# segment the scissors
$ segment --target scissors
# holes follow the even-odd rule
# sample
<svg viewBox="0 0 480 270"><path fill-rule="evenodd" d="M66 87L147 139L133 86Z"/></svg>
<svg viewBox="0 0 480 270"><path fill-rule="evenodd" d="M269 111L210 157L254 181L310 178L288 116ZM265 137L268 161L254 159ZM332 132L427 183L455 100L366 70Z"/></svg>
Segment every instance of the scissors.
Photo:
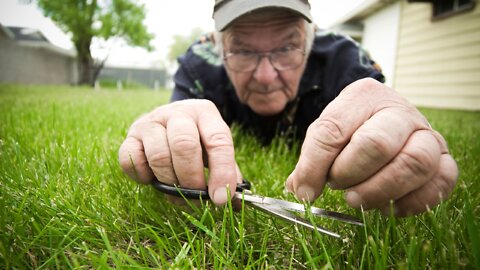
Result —
<svg viewBox="0 0 480 270"><path fill-rule="evenodd" d="M242 200L247 204L266 213L277 217L292 223L301 225L305 227L340 239L342 237L338 234L320 226L316 225L315 226L305 219L295 214L295 213L304 214L308 211L314 216L324 217L360 226L364 226L362 220L346 214L330 211L315 207L308 207L308 209L302 204L253 194L250 190L251 185L247 180L243 180L243 182L237 184L236 191L232 198ZM210 199L207 190L189 189L180 187L176 185L167 185L156 180L152 182L153 187L166 194L189 199Z"/></svg>

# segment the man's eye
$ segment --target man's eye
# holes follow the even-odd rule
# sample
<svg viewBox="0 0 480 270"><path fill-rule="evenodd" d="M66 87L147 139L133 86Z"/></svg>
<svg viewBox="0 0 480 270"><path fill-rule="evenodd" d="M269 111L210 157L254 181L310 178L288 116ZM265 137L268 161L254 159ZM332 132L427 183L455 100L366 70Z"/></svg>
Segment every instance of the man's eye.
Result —
<svg viewBox="0 0 480 270"><path fill-rule="evenodd" d="M282 53L287 53L293 50L294 48L291 46L286 46L284 47L283 47L277 50L277 52Z"/></svg>
<svg viewBox="0 0 480 270"><path fill-rule="evenodd" d="M234 53L239 54L247 56L254 54L255 53L249 50L238 50L238 51Z"/></svg>

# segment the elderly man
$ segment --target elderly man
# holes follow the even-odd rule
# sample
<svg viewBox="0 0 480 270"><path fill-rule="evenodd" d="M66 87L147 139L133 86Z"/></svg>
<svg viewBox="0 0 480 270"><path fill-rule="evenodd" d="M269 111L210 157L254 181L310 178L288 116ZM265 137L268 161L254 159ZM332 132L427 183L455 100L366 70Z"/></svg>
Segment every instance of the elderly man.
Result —
<svg viewBox="0 0 480 270"><path fill-rule="evenodd" d="M395 92L381 83L383 76L362 50L351 40L335 34L314 30L308 0L216 0L213 15L217 31L214 36L196 43L179 60L180 66L174 78L176 83L171 103L157 108L134 122L119 152L120 165L125 172L140 183L148 183L156 178L161 182L205 190L204 163L209 167L208 191L214 203L221 205L227 202L227 188L233 193L236 185L242 178L234 157L234 150L229 125L235 122L252 131L265 141L282 132L295 132L298 138L304 139L298 163L286 181L286 188L300 199L312 201L319 197L326 183L332 188L345 190L345 198L350 207L381 210L389 214L390 202L394 203L394 215L401 216L416 214L436 205L450 194L456 182L458 171L455 161L448 153L447 146L441 135L434 131L418 110Z"/></svg>

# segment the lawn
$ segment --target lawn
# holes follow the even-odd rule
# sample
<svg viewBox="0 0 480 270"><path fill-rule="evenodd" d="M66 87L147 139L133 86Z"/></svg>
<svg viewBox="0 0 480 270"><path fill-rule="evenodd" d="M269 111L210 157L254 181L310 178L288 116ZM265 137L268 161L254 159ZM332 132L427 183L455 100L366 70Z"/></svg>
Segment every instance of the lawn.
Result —
<svg viewBox="0 0 480 270"><path fill-rule="evenodd" d="M315 206L348 213L363 218L366 226L359 227L321 219L313 220L318 224L340 233L344 239L338 239L289 224L247 207L235 213L230 206L217 208L206 202L201 207L175 206L150 186L141 186L128 179L120 170L117 160L117 151L129 126L136 117L169 100L169 91L129 90L119 92L115 90L94 91L87 88L0 85L0 269L105 268L249 269L387 269L480 269L480 113L421 109L434 127L444 135L460 168L458 184L450 199L427 213L414 217L399 219L381 216L377 211L362 212L347 207L340 191L326 190ZM286 146L284 138L277 138L270 146L263 146L250 136L234 128L236 156L245 178L250 180L256 193L291 200L295 199L284 192L284 180L295 166L300 145Z"/></svg>

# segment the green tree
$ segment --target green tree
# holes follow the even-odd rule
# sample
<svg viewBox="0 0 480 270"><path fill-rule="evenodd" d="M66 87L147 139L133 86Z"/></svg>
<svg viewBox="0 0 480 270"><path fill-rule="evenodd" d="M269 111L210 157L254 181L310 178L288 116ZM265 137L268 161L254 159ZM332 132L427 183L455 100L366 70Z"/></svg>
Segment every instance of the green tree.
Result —
<svg viewBox="0 0 480 270"><path fill-rule="evenodd" d="M185 36L181 35L176 35L173 37L174 41L170 46L169 48L169 52L167 56L167 57L170 62L175 62L178 57L186 52L188 48L193 42L201 37L203 33L206 33L200 28L194 28L189 35Z"/></svg>
<svg viewBox="0 0 480 270"><path fill-rule="evenodd" d="M96 37L108 40L114 37L124 39L128 45L143 47L149 50L152 49L150 42L154 36L147 32L147 28L142 24L145 17L145 9L143 4L138 4L133 0L37 0L39 6L47 17L49 17L61 27L65 31L71 33L73 42L76 49L79 65L80 79L80 84L93 84L101 69L106 59L102 61L95 63L92 57L90 48L92 42L92 38Z"/></svg>

